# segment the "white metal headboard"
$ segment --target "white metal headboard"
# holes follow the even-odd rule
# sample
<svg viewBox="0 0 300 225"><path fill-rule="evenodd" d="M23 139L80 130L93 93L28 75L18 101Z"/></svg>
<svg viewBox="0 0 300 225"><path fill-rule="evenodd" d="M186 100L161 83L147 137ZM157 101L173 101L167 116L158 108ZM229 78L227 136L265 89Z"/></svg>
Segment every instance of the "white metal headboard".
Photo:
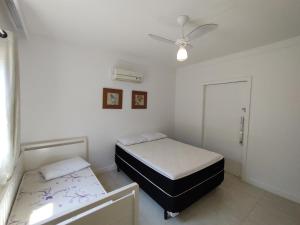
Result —
<svg viewBox="0 0 300 225"><path fill-rule="evenodd" d="M89 162L88 145L87 137L77 137L75 138L61 139L44 141L25 143L21 145L21 149L24 155L24 165L25 171L29 170L36 169L44 165L76 156L80 156L84 158Z"/></svg>

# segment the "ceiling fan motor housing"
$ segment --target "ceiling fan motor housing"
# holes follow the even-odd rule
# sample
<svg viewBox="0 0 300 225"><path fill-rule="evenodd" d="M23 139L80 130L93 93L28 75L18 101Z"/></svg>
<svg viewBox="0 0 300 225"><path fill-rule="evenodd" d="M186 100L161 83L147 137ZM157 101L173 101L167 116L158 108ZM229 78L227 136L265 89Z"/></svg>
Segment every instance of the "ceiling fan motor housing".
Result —
<svg viewBox="0 0 300 225"><path fill-rule="evenodd" d="M189 20L189 16L185 15L180 15L182 16L178 16L177 21L180 26L184 26Z"/></svg>
<svg viewBox="0 0 300 225"><path fill-rule="evenodd" d="M186 39L177 39L175 43L177 45L175 46L182 47L180 46L185 47L186 47L190 44L189 43Z"/></svg>

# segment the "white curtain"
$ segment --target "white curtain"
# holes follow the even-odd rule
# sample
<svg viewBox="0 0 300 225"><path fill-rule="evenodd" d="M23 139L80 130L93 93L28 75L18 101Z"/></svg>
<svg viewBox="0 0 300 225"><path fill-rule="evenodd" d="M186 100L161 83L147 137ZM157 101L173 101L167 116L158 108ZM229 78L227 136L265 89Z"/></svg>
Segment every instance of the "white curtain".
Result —
<svg viewBox="0 0 300 225"><path fill-rule="evenodd" d="M18 62L16 42L14 36L11 32L7 32L9 37L5 38L0 38L0 187L6 184L11 177L15 168L15 164L19 156L20 151L19 140L19 79Z"/></svg>

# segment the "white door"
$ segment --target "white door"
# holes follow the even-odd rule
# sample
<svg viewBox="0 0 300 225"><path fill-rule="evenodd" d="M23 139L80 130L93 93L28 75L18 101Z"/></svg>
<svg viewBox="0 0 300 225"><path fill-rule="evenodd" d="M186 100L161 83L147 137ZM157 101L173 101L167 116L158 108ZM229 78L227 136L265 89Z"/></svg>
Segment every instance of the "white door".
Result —
<svg viewBox="0 0 300 225"><path fill-rule="evenodd" d="M205 85L205 91L203 123L203 148L222 154L225 158L225 170L237 176L241 176L243 155L246 135L244 133L246 126L248 112L247 97L249 97L249 89L247 85L247 81L243 82L237 82L214 84Z"/></svg>

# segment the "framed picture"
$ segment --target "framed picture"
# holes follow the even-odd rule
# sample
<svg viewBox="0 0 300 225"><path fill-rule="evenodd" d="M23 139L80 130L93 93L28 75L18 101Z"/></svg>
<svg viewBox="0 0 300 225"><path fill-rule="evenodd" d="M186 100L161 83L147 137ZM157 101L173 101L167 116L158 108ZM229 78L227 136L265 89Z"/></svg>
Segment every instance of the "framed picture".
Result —
<svg viewBox="0 0 300 225"><path fill-rule="evenodd" d="M122 109L123 91L124 90L119 89L103 88L103 108L106 109Z"/></svg>
<svg viewBox="0 0 300 225"><path fill-rule="evenodd" d="M147 107L147 92L141 91L132 91L132 109L146 109Z"/></svg>

